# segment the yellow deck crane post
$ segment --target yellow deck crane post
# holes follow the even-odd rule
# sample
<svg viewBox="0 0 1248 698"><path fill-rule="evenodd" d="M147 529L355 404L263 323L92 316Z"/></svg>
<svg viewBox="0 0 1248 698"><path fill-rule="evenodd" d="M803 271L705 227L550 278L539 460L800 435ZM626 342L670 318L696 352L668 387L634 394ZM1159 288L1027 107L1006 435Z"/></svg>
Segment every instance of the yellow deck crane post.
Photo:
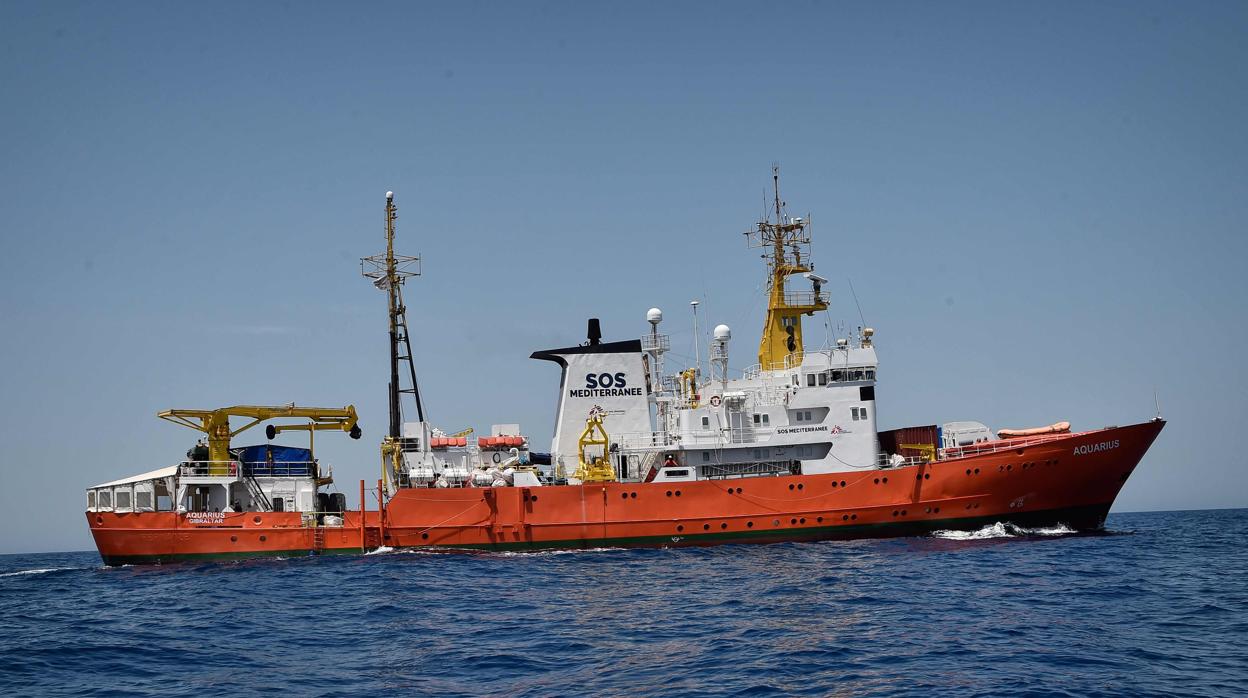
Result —
<svg viewBox="0 0 1248 698"><path fill-rule="evenodd" d="M162 419L203 432L208 435L209 463L208 474L215 476L228 475L231 457L229 451L232 437L264 421L281 418L305 418L309 420L307 424L291 425L269 425L265 432L271 440L278 432L289 430L306 430L311 435L316 430L340 430L346 432L354 439L359 439L362 434L354 406L350 405L343 408L297 407L292 403L284 406L261 406L239 405L211 410L173 409L163 411L157 414ZM251 421L236 429L231 429L229 421L232 416L251 418Z"/></svg>

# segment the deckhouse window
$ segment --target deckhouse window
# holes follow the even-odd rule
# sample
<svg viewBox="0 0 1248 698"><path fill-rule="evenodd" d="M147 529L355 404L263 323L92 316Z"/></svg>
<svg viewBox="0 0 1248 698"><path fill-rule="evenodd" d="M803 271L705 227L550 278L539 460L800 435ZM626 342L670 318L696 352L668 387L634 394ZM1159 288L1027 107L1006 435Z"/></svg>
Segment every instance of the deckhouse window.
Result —
<svg viewBox="0 0 1248 698"><path fill-rule="evenodd" d="M833 382L839 382L843 380L843 371L839 370L833 370L831 373Z"/></svg>
<svg viewBox="0 0 1248 698"><path fill-rule="evenodd" d="M709 451L702 451L702 458L703 462L708 462L711 460L710 453Z"/></svg>
<svg viewBox="0 0 1248 698"><path fill-rule="evenodd" d="M828 381L828 375L825 373L819 373L818 376L818 383L821 387L827 385Z"/></svg>
<svg viewBox="0 0 1248 698"><path fill-rule="evenodd" d="M860 410L860 408L856 406L851 407L851 416L853 421L860 421L861 419L865 419L865 415L861 415L866 410Z"/></svg>
<svg viewBox="0 0 1248 698"><path fill-rule="evenodd" d="M753 423L757 425L761 423L761 415L757 414L753 414Z"/></svg>
<svg viewBox="0 0 1248 698"><path fill-rule="evenodd" d="M707 428L709 428L709 416L702 416L701 419L701 423L702 427Z"/></svg>
<svg viewBox="0 0 1248 698"><path fill-rule="evenodd" d="M810 387L814 387L816 384L816 374L807 374L807 385Z"/></svg>
<svg viewBox="0 0 1248 698"><path fill-rule="evenodd" d="M876 373L875 369L866 369L866 380L875 380Z"/></svg>
<svg viewBox="0 0 1248 698"><path fill-rule="evenodd" d="M769 415L763 413L762 418L762 424L765 425L769 425Z"/></svg>

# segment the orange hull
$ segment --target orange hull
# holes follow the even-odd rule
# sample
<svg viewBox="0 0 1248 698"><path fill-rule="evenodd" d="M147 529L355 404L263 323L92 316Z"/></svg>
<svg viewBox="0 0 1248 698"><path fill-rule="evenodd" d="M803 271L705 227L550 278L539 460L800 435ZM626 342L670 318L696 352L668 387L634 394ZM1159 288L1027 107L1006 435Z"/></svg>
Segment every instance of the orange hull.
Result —
<svg viewBox="0 0 1248 698"><path fill-rule="evenodd" d="M170 560L179 558L348 552L385 545L397 547L440 547L509 550L611 546L672 546L907 535L938 529L975 528L998 520L1028 526L1063 523L1080 530L1099 529L1119 491L1165 424L1159 421L1090 432L1056 435L1019 446L1000 441L982 445L995 451L967 449L961 456L919 466L858 472L663 483L604 483L567 486L401 490L386 504L384 518L372 513L347 512L343 528L314 529L302 527L299 513L230 513L219 523L189 525L185 516L171 513L87 513L99 551L107 564Z"/></svg>

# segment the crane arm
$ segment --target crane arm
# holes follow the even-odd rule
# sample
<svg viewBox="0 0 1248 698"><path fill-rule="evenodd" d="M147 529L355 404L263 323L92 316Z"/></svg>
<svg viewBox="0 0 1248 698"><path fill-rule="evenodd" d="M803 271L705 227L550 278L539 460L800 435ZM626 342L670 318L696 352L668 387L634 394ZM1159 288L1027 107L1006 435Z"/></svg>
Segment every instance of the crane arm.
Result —
<svg viewBox="0 0 1248 698"><path fill-rule="evenodd" d="M342 408L297 407L292 403L284 406L268 406L238 405L211 410L171 409L158 413L159 418L206 433L209 441L209 459L214 462L229 461L230 438L264 421L281 418L306 418L310 423L301 428L308 430L340 429L358 440L361 434L355 409L352 404ZM229 422L231 416L251 418L249 422L236 429L231 429ZM274 427L274 435L280 429Z"/></svg>

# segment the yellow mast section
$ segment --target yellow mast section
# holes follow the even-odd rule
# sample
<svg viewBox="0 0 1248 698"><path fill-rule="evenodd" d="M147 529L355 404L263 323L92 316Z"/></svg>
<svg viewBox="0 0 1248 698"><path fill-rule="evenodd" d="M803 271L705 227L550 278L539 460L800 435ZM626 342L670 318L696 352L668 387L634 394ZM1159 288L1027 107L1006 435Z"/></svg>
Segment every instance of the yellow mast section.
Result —
<svg viewBox="0 0 1248 698"><path fill-rule="evenodd" d="M801 317L827 308L827 296L821 292L821 281L816 277L813 281L813 292L786 292L786 281L790 275L813 272L813 265L810 261L810 219L788 217L783 211L784 203L779 197L778 182L778 166L773 166L774 206L775 222L766 219L758 222L757 229L746 233L752 246L766 248L770 276L768 282L769 299L768 309L759 347L759 363L763 370L778 369L801 362L804 350Z"/></svg>
<svg viewBox="0 0 1248 698"><path fill-rule="evenodd" d="M361 432L354 406L350 405L343 408L297 407L292 403L284 406L262 406L240 405L212 410L172 409L157 413L160 418L203 432L208 435L209 457L209 472L213 475L227 475L228 471L230 441L232 437L264 421L277 418L307 418L310 424L299 427L310 431L332 429L346 431L354 439L360 438ZM251 420L237 429L231 429L229 421L231 416L247 417Z"/></svg>

